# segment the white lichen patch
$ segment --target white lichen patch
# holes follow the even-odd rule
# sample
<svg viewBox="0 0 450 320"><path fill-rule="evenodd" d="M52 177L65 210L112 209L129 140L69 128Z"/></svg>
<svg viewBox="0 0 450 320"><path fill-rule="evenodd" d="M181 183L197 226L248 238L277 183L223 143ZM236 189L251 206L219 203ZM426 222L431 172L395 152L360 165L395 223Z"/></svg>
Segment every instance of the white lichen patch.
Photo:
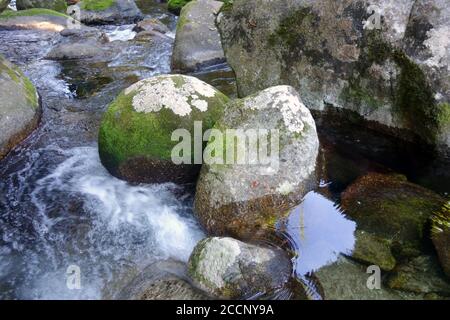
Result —
<svg viewBox="0 0 450 320"><path fill-rule="evenodd" d="M262 110L270 107L279 110L282 116L285 126L289 132L297 133L301 133L305 127L305 123L313 122L312 118L308 110L300 100L294 89L289 86L275 86L262 91L257 95L244 100L244 107L255 110Z"/></svg>
<svg viewBox="0 0 450 320"><path fill-rule="evenodd" d="M425 62L428 66L440 68L441 67L446 67L449 72L450 70L450 26L441 26L443 27L430 29L427 34L429 38L423 43L427 46L433 56Z"/></svg>
<svg viewBox="0 0 450 320"><path fill-rule="evenodd" d="M176 114L180 116L185 116L189 115L194 107L203 112L207 111L208 107L208 101L204 99L214 97L217 92L213 87L196 78L187 76L175 75L173 76L160 76L143 80L131 86L125 90L125 94L130 94L135 92L132 103L133 107L136 112L150 113L151 112L158 112L163 108L168 108Z"/></svg>
<svg viewBox="0 0 450 320"><path fill-rule="evenodd" d="M276 190L278 192L283 195L287 195L295 191L295 185L288 181L284 181L284 182L280 184Z"/></svg>
<svg viewBox="0 0 450 320"><path fill-rule="evenodd" d="M202 278L206 279L208 285L212 285L216 288L222 288L226 285L224 281L228 268L232 266L236 261L241 253L241 250L239 244L236 240L229 238L211 238L205 245L203 249L199 254L197 268L195 271L196 274L200 274Z"/></svg>

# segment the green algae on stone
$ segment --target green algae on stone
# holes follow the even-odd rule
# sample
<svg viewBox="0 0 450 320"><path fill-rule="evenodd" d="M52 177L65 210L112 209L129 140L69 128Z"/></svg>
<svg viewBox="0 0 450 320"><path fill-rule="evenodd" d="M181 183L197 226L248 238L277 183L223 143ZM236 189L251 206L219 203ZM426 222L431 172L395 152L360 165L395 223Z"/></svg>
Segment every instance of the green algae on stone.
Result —
<svg viewBox="0 0 450 320"><path fill-rule="evenodd" d="M391 251L391 243L390 241L376 236L364 231L357 230L355 233L355 238L356 240L355 247L351 255L351 257L359 261L372 265L378 265L382 270L389 271L393 269L396 264L396 260L393 255Z"/></svg>
<svg viewBox="0 0 450 320"><path fill-rule="evenodd" d="M67 9L67 4L66 0L17 0L16 3L17 10L23 10L35 8L42 8L54 10L58 12L65 13L66 13Z"/></svg>
<svg viewBox="0 0 450 320"><path fill-rule="evenodd" d="M171 158L173 149L180 141L172 141L172 133L178 129L186 129L189 133L193 143L194 121L201 121L203 132L211 128L222 114L228 99L227 97L212 87L195 78L178 75L167 75L147 79L137 83L123 92L111 103L102 120L99 135L99 149L102 162L108 170L117 176L137 182L151 182L152 169L156 175L162 166L166 180L170 181L170 168L184 171L183 165L178 166L173 163ZM131 171L139 171L142 176L143 181L133 175ZM185 166L194 166L194 155L192 151L191 158L191 163ZM178 178L173 171L174 179ZM150 178L144 178L148 174ZM184 174L179 172L180 177ZM153 178L159 181L158 177Z"/></svg>
<svg viewBox="0 0 450 320"><path fill-rule="evenodd" d="M102 11L106 10L111 7L116 3L116 0L83 0L81 3L80 8L84 10L97 11Z"/></svg>
<svg viewBox="0 0 450 320"><path fill-rule="evenodd" d="M71 18L67 15L53 10L48 9L36 8L32 8L34 9L21 10L19 11L7 10L0 14L0 19L6 19L18 17L35 16L47 15L54 16L62 17L67 18Z"/></svg>
<svg viewBox="0 0 450 320"><path fill-rule="evenodd" d="M358 224L356 229L367 232L392 243L391 248L394 257L401 258L419 255L423 247L423 243L426 238L427 232L426 225L433 213L440 208L444 202L443 198L431 191L407 181L405 177L396 175L387 175L375 173L370 173L360 178L345 190L341 197L341 204L347 215Z"/></svg>
<svg viewBox="0 0 450 320"><path fill-rule="evenodd" d="M173 13L179 15L181 11L181 10L187 3L191 1L192 0L169 0L168 3L168 10Z"/></svg>

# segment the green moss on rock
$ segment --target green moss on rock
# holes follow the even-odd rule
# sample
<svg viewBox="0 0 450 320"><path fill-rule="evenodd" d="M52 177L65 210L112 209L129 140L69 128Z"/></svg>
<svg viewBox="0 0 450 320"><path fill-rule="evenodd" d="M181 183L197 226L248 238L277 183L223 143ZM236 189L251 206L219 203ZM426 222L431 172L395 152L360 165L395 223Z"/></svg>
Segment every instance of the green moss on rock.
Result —
<svg viewBox="0 0 450 320"><path fill-rule="evenodd" d="M191 1L192 0L169 0L168 3L168 10L173 13L179 15L181 11L181 10L187 3Z"/></svg>
<svg viewBox="0 0 450 320"><path fill-rule="evenodd" d="M67 18L71 18L67 15L53 10L48 9L36 8L32 8L34 9L21 10L19 11L7 10L0 14L0 19L6 19L18 17L35 16L47 15L54 16L62 17Z"/></svg>
<svg viewBox="0 0 450 320"><path fill-rule="evenodd" d="M116 3L116 0L83 0L81 3L80 8L84 10L97 11L102 11L106 10L111 7Z"/></svg>

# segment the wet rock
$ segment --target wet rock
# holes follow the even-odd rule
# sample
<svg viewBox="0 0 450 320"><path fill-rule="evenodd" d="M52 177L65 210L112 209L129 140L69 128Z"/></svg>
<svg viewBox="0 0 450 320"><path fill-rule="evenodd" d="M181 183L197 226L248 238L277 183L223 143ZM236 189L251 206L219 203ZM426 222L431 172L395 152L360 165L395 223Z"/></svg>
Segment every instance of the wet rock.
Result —
<svg viewBox="0 0 450 320"><path fill-rule="evenodd" d="M4 11L8 6L10 2L10 0L0 0L0 13Z"/></svg>
<svg viewBox="0 0 450 320"><path fill-rule="evenodd" d="M450 296L450 284L447 280L445 275L442 271L436 258L431 256L420 256L412 260L397 267L393 275L389 277L388 286L393 289L428 294L433 293L445 296Z"/></svg>
<svg viewBox="0 0 450 320"><path fill-rule="evenodd" d="M208 145L208 152L216 154L209 163L204 163L197 185L195 200L196 215L207 231L215 235L232 235L242 239L255 235L258 231L265 232L267 227L273 226L274 221L288 213L289 209L299 203L303 196L315 186L315 169L319 143L314 121L308 109L304 106L295 90L288 86L280 86L267 89L247 98L231 102L223 118L218 121L215 126L224 137L228 130L240 130L242 138L237 139L238 143L231 137L226 138L227 143L225 153L217 136L211 136ZM246 141L254 141L255 134L260 147L247 148Z"/></svg>
<svg viewBox="0 0 450 320"><path fill-rule="evenodd" d="M219 33L215 25L215 18L223 3L219 1L207 0L194 0L187 4L182 11L177 26L176 35L172 58L172 69L176 71L186 72L193 71L202 67L222 63L225 59L220 39Z"/></svg>
<svg viewBox="0 0 450 320"><path fill-rule="evenodd" d="M67 7L67 5L66 0L16 0L16 4L17 10L23 10L35 8L42 8L54 10L59 12L66 13Z"/></svg>
<svg viewBox="0 0 450 320"><path fill-rule="evenodd" d="M393 255L391 251L391 241L373 235L367 232L357 230L355 233L355 238L356 240L355 247L351 255L355 259L363 262L369 264L373 264L379 266L383 270L389 271L393 269L396 264L396 260Z"/></svg>
<svg viewBox="0 0 450 320"><path fill-rule="evenodd" d="M41 30L59 32L67 28L73 20L72 18L62 13L47 9L35 8L37 9L32 9L17 11L6 11L0 14L0 29L14 30L17 29L26 29Z"/></svg>
<svg viewBox="0 0 450 320"><path fill-rule="evenodd" d="M12 64L0 55L0 125L1 129L0 134L0 158L2 158L17 144L25 138L37 127L39 120L41 111L38 99L38 95L35 88L28 78L26 78L19 68Z"/></svg>
<svg viewBox="0 0 450 320"><path fill-rule="evenodd" d="M107 36L98 29L86 27L84 27L77 29L66 29L61 32L62 39L48 54L46 58L56 60L81 59L90 58L98 56L108 55L110 53L107 49L105 45L108 41Z"/></svg>
<svg viewBox="0 0 450 320"><path fill-rule="evenodd" d="M450 278L450 203L447 203L443 208L435 213L432 218L432 240L437 252L443 269L448 277Z"/></svg>
<svg viewBox="0 0 450 320"><path fill-rule="evenodd" d="M138 33L144 31L156 31L164 34L165 33L170 32L170 30L167 26L157 19L153 18L148 18L141 21L140 20L132 30Z"/></svg>
<svg viewBox="0 0 450 320"><path fill-rule="evenodd" d="M228 100L226 96L211 86L195 78L181 75L164 75L143 80L133 85L120 94L109 107L105 114L100 128L99 143L100 156L103 164L112 174L129 181L138 182L158 183L171 181L180 183L193 182L198 174L200 161L197 166L191 147L194 143L194 128L195 122L205 130L210 129L221 116ZM187 156L179 150L175 149L176 156L186 156L176 164L172 161L172 150L181 143L187 143L190 152ZM193 140L180 142L179 137L172 141L172 135L176 129L186 129L182 132Z"/></svg>
<svg viewBox="0 0 450 320"><path fill-rule="evenodd" d="M382 242L378 244L384 246L389 243L394 256L401 258L419 256L427 236L426 225L433 213L441 207L444 200L438 195L431 191L407 181L405 177L398 175L389 175L374 173L370 173L360 178L345 190L341 197L341 204L348 217L356 221L358 230L366 232L376 237ZM364 260L375 264L380 260L375 256L371 257L367 255Z"/></svg>
<svg viewBox="0 0 450 320"><path fill-rule="evenodd" d="M192 0L169 0L168 3L168 10L173 13L177 15L179 15L181 11L181 10L187 3L191 1Z"/></svg>
<svg viewBox="0 0 450 320"><path fill-rule="evenodd" d="M146 268L128 284L122 289L116 298L123 300L206 300L211 298L208 295L191 284L187 275L186 264L172 260L160 261L152 264Z"/></svg>
<svg viewBox="0 0 450 320"><path fill-rule="evenodd" d="M282 287L286 284L291 275L292 269L290 260L282 250L262 247L244 243L240 241L230 238L216 238L207 238L199 242L195 248L189 260L188 267L188 273L200 288L214 295L225 298L236 298L249 297L259 293L268 293Z"/></svg>
<svg viewBox="0 0 450 320"><path fill-rule="evenodd" d="M335 263L321 268L313 273L312 279L318 287L323 298L327 300L412 300L423 299L424 295L418 295L414 293L404 292L389 289L380 282L380 289L371 289L367 286L368 280L372 283L369 279L373 272L367 273L367 266L363 266L344 257L342 255Z"/></svg>
<svg viewBox="0 0 450 320"><path fill-rule="evenodd" d="M449 103L450 99L449 60L447 47L450 9L443 0L384 0L370 1L362 0L339 2L332 0L306 1L302 0L290 0L281 6L277 1L235 0L232 5L227 5L218 16L217 21L227 61L236 72L239 95L244 96L274 85L289 84L298 90L308 108L323 111L329 106L348 109L357 112L366 120L367 127L373 122L379 124L378 130L401 136L405 140L419 139L422 143L437 145L442 153L448 152L450 120ZM426 60L420 58L420 54L413 51L428 52ZM376 11L368 10L370 5L376 5Z"/></svg>
<svg viewBox="0 0 450 320"><path fill-rule="evenodd" d="M142 19L143 15L137 6L134 1L124 0L84 0L75 5L81 9L81 22L88 24L113 24L134 23Z"/></svg>

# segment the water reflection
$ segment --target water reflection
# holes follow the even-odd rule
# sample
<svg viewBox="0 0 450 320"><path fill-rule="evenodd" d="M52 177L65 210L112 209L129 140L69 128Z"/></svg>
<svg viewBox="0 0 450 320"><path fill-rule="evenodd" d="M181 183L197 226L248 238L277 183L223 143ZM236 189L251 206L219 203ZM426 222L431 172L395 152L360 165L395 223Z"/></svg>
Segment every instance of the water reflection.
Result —
<svg viewBox="0 0 450 320"><path fill-rule="evenodd" d="M323 266L336 261L340 253L351 253L355 243L354 232L356 228L355 222L347 219L337 204L329 200L322 195L316 192L310 192L305 197L302 203L293 210L286 222L279 226L279 230L288 234L296 250L297 254L295 261L295 271L298 277L302 277L308 273L316 270Z"/></svg>

